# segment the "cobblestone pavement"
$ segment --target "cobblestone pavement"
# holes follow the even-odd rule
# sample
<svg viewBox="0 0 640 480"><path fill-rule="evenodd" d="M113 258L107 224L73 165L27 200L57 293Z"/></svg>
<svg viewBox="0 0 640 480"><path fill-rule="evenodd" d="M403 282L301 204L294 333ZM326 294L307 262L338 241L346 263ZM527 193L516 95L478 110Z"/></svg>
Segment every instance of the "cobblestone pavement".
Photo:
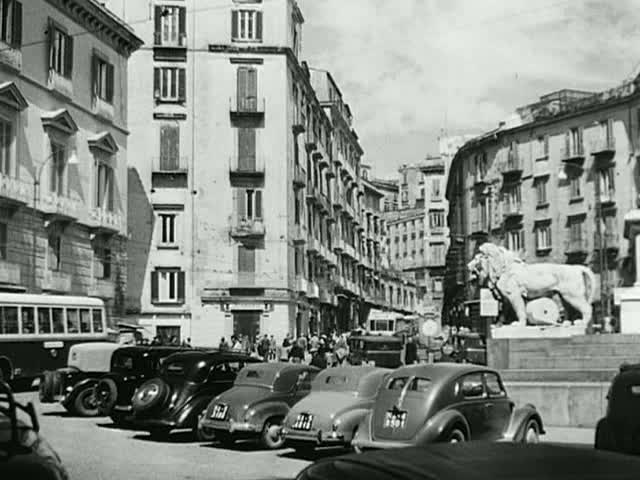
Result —
<svg viewBox="0 0 640 480"><path fill-rule="evenodd" d="M197 442L189 432L176 432L165 442L152 441L146 433L114 428L108 418L78 418L66 416L63 408L57 404L40 404L35 393L18 394L20 401L33 400L39 414L42 432L60 454L73 480L112 480L116 478L139 479L186 479L190 480L231 478L235 480L290 479L313 460L341 453L341 450L324 450L316 453L313 458L300 458L292 450L268 451L262 450L252 443L241 443L232 450L219 448L214 444ZM549 427L543 441L574 444L587 447L593 443L593 429L571 429Z"/></svg>

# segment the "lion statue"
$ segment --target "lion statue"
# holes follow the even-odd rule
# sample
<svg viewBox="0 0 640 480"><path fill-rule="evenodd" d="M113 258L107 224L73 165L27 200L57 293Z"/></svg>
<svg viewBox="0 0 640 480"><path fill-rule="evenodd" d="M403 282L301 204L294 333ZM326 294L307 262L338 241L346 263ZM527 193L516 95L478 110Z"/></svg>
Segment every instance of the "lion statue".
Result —
<svg viewBox="0 0 640 480"><path fill-rule="evenodd" d="M585 266L544 263L527 264L514 253L501 246L490 243L485 243L479 247L479 251L467 265L473 279L483 286L487 284L494 294L511 304L520 325L525 326L527 321L526 302L532 300L557 294L565 302L580 312L587 328L591 326L592 307L595 285L595 277L592 271Z"/></svg>

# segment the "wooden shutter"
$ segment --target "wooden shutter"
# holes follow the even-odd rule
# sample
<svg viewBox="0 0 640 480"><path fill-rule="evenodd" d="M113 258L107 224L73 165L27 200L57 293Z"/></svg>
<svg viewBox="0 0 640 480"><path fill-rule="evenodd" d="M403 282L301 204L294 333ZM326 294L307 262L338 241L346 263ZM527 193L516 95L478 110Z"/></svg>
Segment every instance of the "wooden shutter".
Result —
<svg viewBox="0 0 640 480"><path fill-rule="evenodd" d="M170 151L171 165L172 169L176 170L180 167L179 144L179 126L169 126L169 145Z"/></svg>
<svg viewBox="0 0 640 480"><path fill-rule="evenodd" d="M255 190L254 197L255 200L254 218L262 220L261 219L263 218L262 213L262 191L260 190Z"/></svg>
<svg viewBox="0 0 640 480"><path fill-rule="evenodd" d="M162 29L162 16L163 6L155 6L155 12L154 21L155 25L154 30L154 43L159 46L162 42L161 27Z"/></svg>
<svg viewBox="0 0 640 480"><path fill-rule="evenodd" d="M251 273L255 272L255 249L251 249L241 244L238 248L238 272L247 272Z"/></svg>
<svg viewBox="0 0 640 480"><path fill-rule="evenodd" d="M571 154L571 133L569 130L565 135L565 157L569 157Z"/></svg>
<svg viewBox="0 0 640 480"><path fill-rule="evenodd" d="M179 41L178 45L182 45L182 39L187 37L186 36L186 8L184 7L180 7L179 10ZM186 47L186 42L185 45Z"/></svg>
<svg viewBox="0 0 640 480"><path fill-rule="evenodd" d="M246 104L246 99L248 95L248 67L239 67L237 71L237 107L239 111L246 111L247 107Z"/></svg>
<svg viewBox="0 0 640 480"><path fill-rule="evenodd" d="M238 38L238 16L239 12L235 10L233 12L232 10L231 23L231 34L232 40L234 40Z"/></svg>
<svg viewBox="0 0 640 480"><path fill-rule="evenodd" d="M579 154L583 154L584 150L583 139L583 134L584 130L581 126L578 130L578 138L577 153Z"/></svg>
<svg viewBox="0 0 640 480"><path fill-rule="evenodd" d="M161 94L160 89L160 81L161 69L159 68L154 68L154 88L153 86L154 94L154 98L159 98Z"/></svg>
<svg viewBox="0 0 640 480"><path fill-rule="evenodd" d="M47 33L48 51L49 52L47 62L47 70L53 69L54 67L53 51L54 43L55 28L52 20L50 18L48 21Z"/></svg>
<svg viewBox="0 0 640 480"><path fill-rule="evenodd" d="M247 79L246 106L248 111L257 111L257 71L254 67L247 70Z"/></svg>
<svg viewBox="0 0 640 480"><path fill-rule="evenodd" d="M256 14L255 22L256 36L256 40L261 41L262 41L263 31L263 25L262 23L263 19L263 15L261 11L257 11Z"/></svg>
<svg viewBox="0 0 640 480"><path fill-rule="evenodd" d="M113 103L114 93L114 65L107 63L106 88L106 99L109 103Z"/></svg>
<svg viewBox="0 0 640 480"><path fill-rule="evenodd" d="M256 133L254 128L238 128L238 166L240 170L249 171L254 171L256 163Z"/></svg>
<svg viewBox="0 0 640 480"><path fill-rule="evenodd" d="M178 274L177 297L178 302L180 303L184 303L185 301L185 272L183 271L179 271Z"/></svg>
<svg viewBox="0 0 640 480"><path fill-rule="evenodd" d="M22 44L22 6L21 2L15 1L13 5L13 33L12 46L16 47L20 47Z"/></svg>
<svg viewBox="0 0 640 480"><path fill-rule="evenodd" d="M158 302L159 281L158 276L158 272L156 271L152 271L151 274L151 302L153 303Z"/></svg>
<svg viewBox="0 0 640 480"><path fill-rule="evenodd" d="M549 137L548 135L544 135L543 140L543 155L546 157L550 156L549 155Z"/></svg>
<svg viewBox="0 0 640 480"><path fill-rule="evenodd" d="M73 64L73 52L74 38L70 35L66 35L65 40L66 46L65 53L64 66L65 64L64 71L64 76L68 78L72 78Z"/></svg>
<svg viewBox="0 0 640 480"><path fill-rule="evenodd" d="M244 189L237 189L237 214L238 218L243 219L247 217L247 191Z"/></svg>
<svg viewBox="0 0 640 480"><path fill-rule="evenodd" d="M94 54L92 57L92 62L91 70L92 80L93 96L97 98L99 95L99 74L98 76L99 68L99 57Z"/></svg>
<svg viewBox="0 0 640 480"><path fill-rule="evenodd" d="M186 68L178 68L178 98L179 102L186 102Z"/></svg>
<svg viewBox="0 0 640 480"><path fill-rule="evenodd" d="M607 120L607 145L609 146L613 146L614 141L613 128L613 118L612 120L611 118Z"/></svg>
<svg viewBox="0 0 640 480"><path fill-rule="evenodd" d="M167 134L169 126L160 126L160 170L167 170L167 159L169 155L168 135Z"/></svg>
<svg viewBox="0 0 640 480"><path fill-rule="evenodd" d="M107 206L108 211L113 212L114 210L114 205L115 197L114 199L115 191L115 178L113 169L107 166L106 170L107 186L108 201Z"/></svg>

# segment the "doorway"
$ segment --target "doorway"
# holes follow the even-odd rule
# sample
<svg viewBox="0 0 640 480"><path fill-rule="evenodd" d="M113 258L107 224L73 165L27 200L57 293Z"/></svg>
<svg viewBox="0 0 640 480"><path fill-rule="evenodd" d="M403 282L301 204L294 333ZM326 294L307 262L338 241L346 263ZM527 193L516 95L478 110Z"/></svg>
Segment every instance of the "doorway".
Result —
<svg viewBox="0 0 640 480"><path fill-rule="evenodd" d="M236 336L241 335L248 338L251 343L255 342L256 339L260 333L260 324L261 312L257 311L235 311L233 314L233 331Z"/></svg>

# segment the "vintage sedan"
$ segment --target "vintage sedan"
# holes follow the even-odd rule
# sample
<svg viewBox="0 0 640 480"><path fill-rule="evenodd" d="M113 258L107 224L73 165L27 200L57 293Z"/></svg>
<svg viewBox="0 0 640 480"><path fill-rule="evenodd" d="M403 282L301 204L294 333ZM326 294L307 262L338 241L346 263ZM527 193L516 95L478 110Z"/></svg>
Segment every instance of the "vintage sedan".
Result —
<svg viewBox="0 0 640 480"><path fill-rule="evenodd" d="M536 443L544 432L542 420L534 406L528 404L516 409L508 396L498 373L485 367L469 364L439 363L401 367L393 372L379 390L372 410L360 424L352 443L355 450L393 448L427 444L431 442L461 442L473 440L498 441L510 441Z"/></svg>
<svg viewBox="0 0 640 480"><path fill-rule="evenodd" d="M4 382L0 380L0 478L7 480L37 479L42 480L68 480L68 474L58 455L39 432L39 425L36 413L32 403L25 405L16 402L10 387ZM18 417L19 412L29 417L30 425Z"/></svg>
<svg viewBox="0 0 640 480"><path fill-rule="evenodd" d="M190 350L185 347L159 346L128 346L117 349L112 355L110 371L99 380L95 387L95 398L101 415L110 416L116 425L123 423L133 412L132 399L135 390L145 381L157 376L162 362L172 354Z"/></svg>
<svg viewBox="0 0 640 480"><path fill-rule="evenodd" d="M614 377L607 396L608 403L606 415L598 421L595 434L595 449L615 451L627 454L640 455L640 364L631 365L623 363L618 374Z"/></svg>
<svg viewBox="0 0 640 480"><path fill-rule="evenodd" d="M349 363L353 365L368 365L389 368L396 368L402 365L401 357L403 348L403 343L401 338L389 335L352 335L348 341L350 353L349 356Z"/></svg>
<svg viewBox="0 0 640 480"><path fill-rule="evenodd" d="M284 442L281 433L281 424L292 406L309 394L312 380L319 371L316 367L302 364L278 362L250 365L240 372L233 388L213 399L201 421L200 427L204 437L212 435L224 446L229 446L238 439L257 438L265 448L272 449L280 448Z"/></svg>
<svg viewBox="0 0 640 480"><path fill-rule="evenodd" d="M94 389L100 377L109 372L112 354L121 346L116 343L104 342L72 344L69 351L67 367L53 371L45 371L43 379L39 387L39 394L41 403L53 403L59 401L66 410L71 414L88 417L100 415L94 393Z"/></svg>
<svg viewBox="0 0 640 480"><path fill-rule="evenodd" d="M174 354L166 358L160 370L160 375L143 383L135 392L132 401L134 414L128 419L133 427L148 431L152 437L160 439L166 438L173 429L191 429L198 434L198 420L213 398L231 387L238 374L245 366L260 361L244 354L231 352L188 351Z"/></svg>
<svg viewBox="0 0 640 480"><path fill-rule="evenodd" d="M391 370L367 366L349 366L323 370L312 382L310 394L293 406L283 423L282 433L286 444L299 451L312 450L317 446L349 446L356 429L373 405L378 389Z"/></svg>

